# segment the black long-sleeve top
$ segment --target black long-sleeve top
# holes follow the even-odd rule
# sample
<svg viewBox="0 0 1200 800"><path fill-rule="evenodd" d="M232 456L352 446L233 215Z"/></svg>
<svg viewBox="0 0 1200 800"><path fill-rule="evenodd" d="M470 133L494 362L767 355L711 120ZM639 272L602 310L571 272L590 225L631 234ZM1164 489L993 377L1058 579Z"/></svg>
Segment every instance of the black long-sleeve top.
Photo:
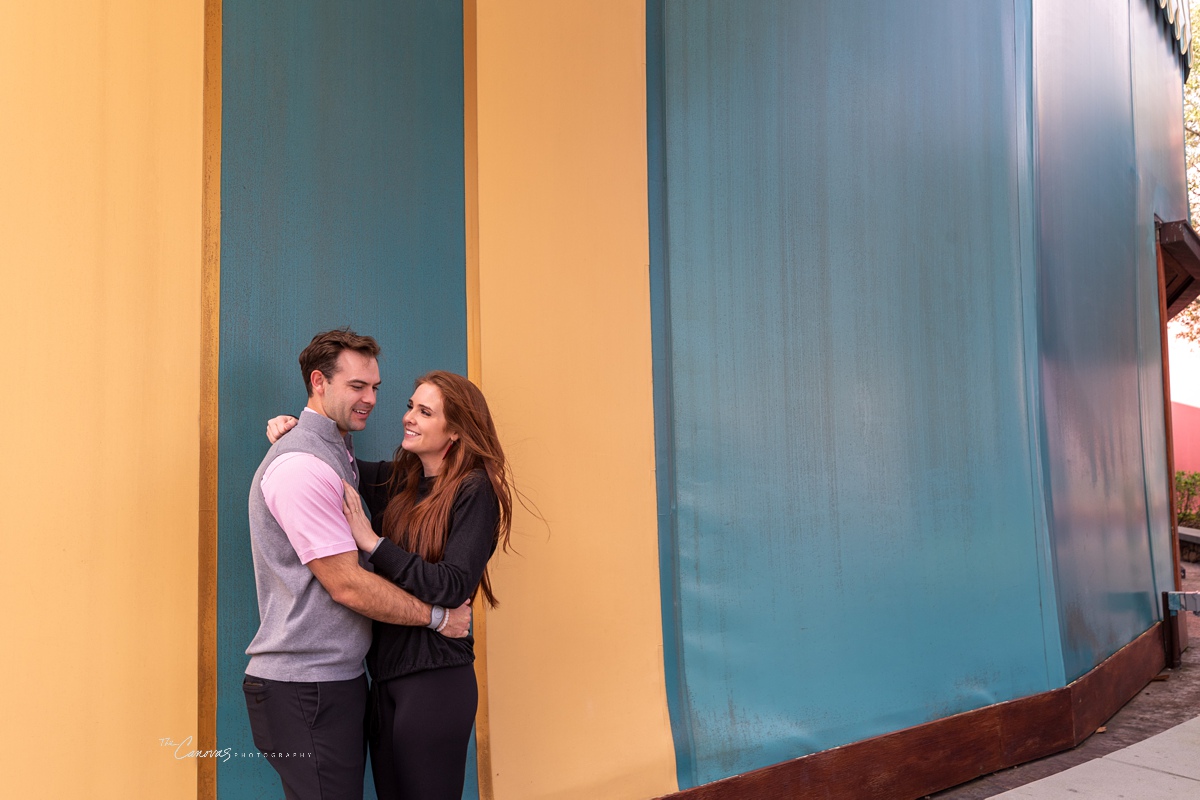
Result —
<svg viewBox="0 0 1200 800"><path fill-rule="evenodd" d="M450 527L442 559L434 564L404 550L385 537L370 559L376 573L393 582L424 602L450 609L459 606L473 594L496 547L500 504L485 471L476 469L463 482L455 496L450 515ZM374 622L372 645L367 656L367 664L373 680L386 680L425 670L469 664L474 661L473 636L460 639L449 639L431 629ZM361 495L372 516L373 529L382 537L382 517L389 498L387 483L391 474L391 462L360 462L359 467ZM432 488L434 478L423 478L418 487L418 499L424 499Z"/></svg>

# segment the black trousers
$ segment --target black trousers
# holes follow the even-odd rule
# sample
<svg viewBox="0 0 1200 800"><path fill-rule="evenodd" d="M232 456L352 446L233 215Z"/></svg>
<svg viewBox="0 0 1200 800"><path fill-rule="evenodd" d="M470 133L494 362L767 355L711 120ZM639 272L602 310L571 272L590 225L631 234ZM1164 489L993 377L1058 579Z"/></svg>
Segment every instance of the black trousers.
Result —
<svg viewBox="0 0 1200 800"><path fill-rule="evenodd" d="M276 681L245 675L243 687L254 743L281 777L286 800L362 800L366 759L364 725L368 692L366 675L349 680L313 683Z"/></svg>
<svg viewBox="0 0 1200 800"><path fill-rule="evenodd" d="M467 750L478 701L478 692L473 665L429 670L376 683L373 687L371 754L372 773L379 800L460 800L463 791Z"/></svg>

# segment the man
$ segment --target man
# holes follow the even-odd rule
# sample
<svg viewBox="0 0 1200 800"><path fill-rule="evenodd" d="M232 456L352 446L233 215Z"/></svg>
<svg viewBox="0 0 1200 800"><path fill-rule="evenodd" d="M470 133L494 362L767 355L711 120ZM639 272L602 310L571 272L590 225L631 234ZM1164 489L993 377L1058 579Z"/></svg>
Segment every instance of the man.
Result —
<svg viewBox="0 0 1200 800"><path fill-rule="evenodd" d="M250 530L261 626L246 652L251 656L243 686L255 745L279 773L286 798L362 799L365 764L364 722L368 690L362 662L371 642L371 619L403 625L428 625L453 638L465 637L471 619L468 605L451 611L429 606L364 568L342 509L342 480L358 486L350 432L363 429L375 404L380 381L376 340L343 329L317 334L299 357L309 399L295 428L270 448L254 476L249 499Z"/></svg>

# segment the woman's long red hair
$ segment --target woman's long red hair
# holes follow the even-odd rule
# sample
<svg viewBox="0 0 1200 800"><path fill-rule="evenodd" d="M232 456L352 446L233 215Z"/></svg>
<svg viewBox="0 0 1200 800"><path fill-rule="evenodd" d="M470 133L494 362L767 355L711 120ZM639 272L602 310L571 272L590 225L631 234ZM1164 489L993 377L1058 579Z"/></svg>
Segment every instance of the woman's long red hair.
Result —
<svg viewBox="0 0 1200 800"><path fill-rule="evenodd" d="M447 433L459 435L447 452L428 496L418 502L418 485L424 473L421 459L400 447L395 451L389 485L390 499L383 516L383 531L394 543L432 563L441 561L449 532L450 514L457 491L476 468L484 470L499 501L500 510L495 542L502 550L508 550L512 518L512 495L510 471L485 399L481 391L465 377L445 371L432 371L416 379L414 388L424 384L434 385L440 392ZM489 605L494 607L499 604L491 589L488 572L485 567L480 586Z"/></svg>

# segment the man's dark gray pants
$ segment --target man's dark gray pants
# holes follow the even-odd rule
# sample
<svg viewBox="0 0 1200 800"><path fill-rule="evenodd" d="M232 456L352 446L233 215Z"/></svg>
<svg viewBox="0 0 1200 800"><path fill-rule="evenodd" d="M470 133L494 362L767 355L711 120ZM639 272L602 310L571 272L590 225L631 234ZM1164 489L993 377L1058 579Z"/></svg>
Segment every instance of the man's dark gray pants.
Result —
<svg viewBox="0 0 1200 800"><path fill-rule="evenodd" d="M286 800L362 800L366 751L364 725L368 691L366 674L350 680L321 682L292 682L276 681L245 675L243 687L254 743L281 777Z"/></svg>

